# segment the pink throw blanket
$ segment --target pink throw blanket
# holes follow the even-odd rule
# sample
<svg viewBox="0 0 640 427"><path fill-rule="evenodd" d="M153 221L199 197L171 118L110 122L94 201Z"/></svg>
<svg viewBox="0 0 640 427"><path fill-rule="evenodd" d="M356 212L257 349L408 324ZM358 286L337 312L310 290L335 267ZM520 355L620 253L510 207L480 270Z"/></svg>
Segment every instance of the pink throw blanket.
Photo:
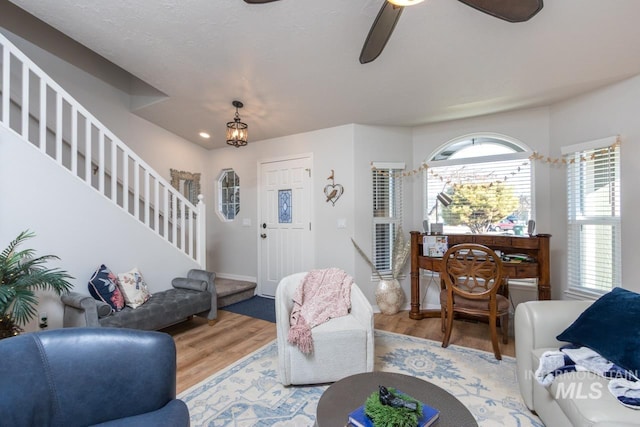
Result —
<svg viewBox="0 0 640 427"><path fill-rule="evenodd" d="M351 286L353 282L353 278L343 271L337 268L330 268L321 270L312 270L306 275L297 289L293 298L294 306L290 316L290 328L287 341L292 344L296 344L303 353L308 354L313 351L313 341L310 329L333 318L344 316L348 314L351 307Z"/></svg>

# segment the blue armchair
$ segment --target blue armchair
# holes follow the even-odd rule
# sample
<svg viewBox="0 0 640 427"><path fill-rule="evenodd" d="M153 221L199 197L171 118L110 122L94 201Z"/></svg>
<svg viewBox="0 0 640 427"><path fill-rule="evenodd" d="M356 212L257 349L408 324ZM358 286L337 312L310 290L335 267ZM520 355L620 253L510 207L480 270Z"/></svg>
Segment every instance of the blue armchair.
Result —
<svg viewBox="0 0 640 427"><path fill-rule="evenodd" d="M185 403L176 399L176 352L174 340L165 333L111 328L67 328L48 331L29 333L0 340L0 388L3 392L0 401L0 418L2 425L21 426L85 426L99 424L103 426L189 426L189 413Z"/></svg>

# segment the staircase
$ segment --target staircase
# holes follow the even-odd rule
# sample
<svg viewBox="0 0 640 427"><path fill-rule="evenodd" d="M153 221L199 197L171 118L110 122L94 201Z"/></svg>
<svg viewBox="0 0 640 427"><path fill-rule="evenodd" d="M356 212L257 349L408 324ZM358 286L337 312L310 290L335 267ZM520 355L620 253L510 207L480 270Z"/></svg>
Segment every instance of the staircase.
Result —
<svg viewBox="0 0 640 427"><path fill-rule="evenodd" d="M200 194L197 205L193 204L146 163L6 38L0 33L0 125L13 132L23 140L85 184L109 200L114 207L120 209L177 250L197 262L202 268L206 268L206 248L205 205Z"/></svg>
<svg viewBox="0 0 640 427"><path fill-rule="evenodd" d="M142 226L197 263L201 268L206 269L206 250L205 205L200 195L195 206L155 171L6 38L0 33L0 129L0 142L6 145L9 141L1 136L7 131L12 139L20 140L38 154L29 153L39 161L26 167L42 169L38 162L44 161L49 168L65 171L76 178L88 188L103 196L115 209L124 212ZM217 278L218 307L223 307L255 296L256 283L245 281ZM154 282L171 282L164 276L158 274ZM82 198L78 189L68 188L66 190ZM4 161L21 162L26 160L6 157ZM13 157L16 153L11 151L8 157ZM44 191L57 191L50 188Z"/></svg>
<svg viewBox="0 0 640 427"><path fill-rule="evenodd" d="M236 280L221 278L216 278L215 281L217 297L218 297L217 302L218 307L220 308L251 298L255 295L256 283L245 281Z"/></svg>

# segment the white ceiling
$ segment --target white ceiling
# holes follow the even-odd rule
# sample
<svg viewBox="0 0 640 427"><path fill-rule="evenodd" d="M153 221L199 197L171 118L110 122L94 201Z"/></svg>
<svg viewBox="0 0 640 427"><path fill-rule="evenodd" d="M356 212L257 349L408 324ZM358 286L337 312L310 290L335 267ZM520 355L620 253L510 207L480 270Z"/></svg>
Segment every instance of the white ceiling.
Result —
<svg viewBox="0 0 640 427"><path fill-rule="evenodd" d="M361 46L384 0L284 0L261 5L250 5L241 0L67 0L45 1L10 0L17 5L168 95L168 99L137 110L136 114L206 148L225 147L225 125L236 113L230 102L236 98L246 104L239 114L248 125L250 142L350 123L410 126L548 104L636 74L640 73L640 0L545 0L543 10L528 22L516 24L501 21L454 0L431 0L405 9L392 36L380 58L363 66L358 60ZM200 130L209 131L213 136L208 142L197 137Z"/></svg>

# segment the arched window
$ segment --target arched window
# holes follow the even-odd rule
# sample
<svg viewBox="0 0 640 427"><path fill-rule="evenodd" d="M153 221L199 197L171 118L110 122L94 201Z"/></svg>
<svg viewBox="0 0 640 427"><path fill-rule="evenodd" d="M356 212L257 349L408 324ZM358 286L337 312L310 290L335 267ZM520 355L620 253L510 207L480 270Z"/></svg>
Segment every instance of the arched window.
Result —
<svg viewBox="0 0 640 427"><path fill-rule="evenodd" d="M534 218L532 167L530 158L532 151L519 141L503 135L493 134L472 134L448 142L426 161L424 219L428 221L430 230L437 233L481 233L524 234L528 220Z"/></svg>

